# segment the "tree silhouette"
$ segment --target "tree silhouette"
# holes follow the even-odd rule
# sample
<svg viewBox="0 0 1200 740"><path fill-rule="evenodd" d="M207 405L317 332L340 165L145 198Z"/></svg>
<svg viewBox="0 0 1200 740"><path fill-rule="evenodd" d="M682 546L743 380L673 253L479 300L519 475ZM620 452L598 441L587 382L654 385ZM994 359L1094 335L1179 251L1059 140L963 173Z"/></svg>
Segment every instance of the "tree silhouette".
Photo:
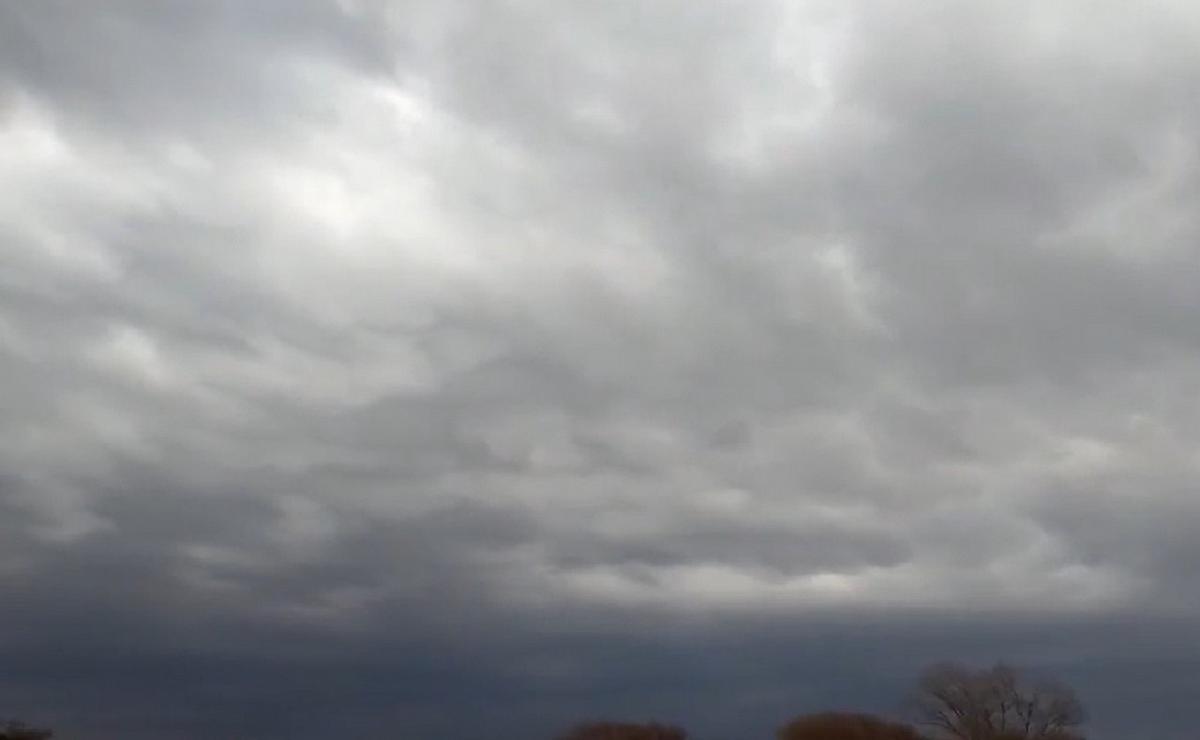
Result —
<svg viewBox="0 0 1200 740"><path fill-rule="evenodd" d="M678 727L655 723L643 724L604 722L592 722L579 725L558 736L557 740L686 740L687 736L686 732Z"/></svg>
<svg viewBox="0 0 1200 740"><path fill-rule="evenodd" d="M830 712L799 716L779 729L776 734L778 740L922 740L918 731L910 725L892 722L867 714Z"/></svg>
<svg viewBox="0 0 1200 740"><path fill-rule="evenodd" d="M1004 664L997 664L988 669L976 670L953 663L942 663L929 667L919 678L915 707L920 721L943 737L953 740L1079 740L1076 730L1084 719L1084 711L1073 690L1061 683L1047 681L1033 684L1023 680L1016 670Z"/></svg>

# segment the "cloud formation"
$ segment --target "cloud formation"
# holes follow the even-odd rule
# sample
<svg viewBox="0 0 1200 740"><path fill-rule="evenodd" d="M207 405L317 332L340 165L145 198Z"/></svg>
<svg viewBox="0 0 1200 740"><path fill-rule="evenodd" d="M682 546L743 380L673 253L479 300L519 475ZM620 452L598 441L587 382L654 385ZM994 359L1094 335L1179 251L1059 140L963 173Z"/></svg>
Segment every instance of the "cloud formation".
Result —
<svg viewBox="0 0 1200 740"><path fill-rule="evenodd" d="M862 705L887 712L918 665L941 657L1012 658L1074 679L1093 706L1095 736L1183 737L1194 684L1200 530L1196 445L1200 439L1197 160L1200 13L1188 3L724 2L49 2L0 4L0 604L0 686L12 709L87 738L318 737L339 726L360 737L484 738L496 727L530 738L588 713L653 714L688 724L703 738L750 739L803 708Z"/></svg>

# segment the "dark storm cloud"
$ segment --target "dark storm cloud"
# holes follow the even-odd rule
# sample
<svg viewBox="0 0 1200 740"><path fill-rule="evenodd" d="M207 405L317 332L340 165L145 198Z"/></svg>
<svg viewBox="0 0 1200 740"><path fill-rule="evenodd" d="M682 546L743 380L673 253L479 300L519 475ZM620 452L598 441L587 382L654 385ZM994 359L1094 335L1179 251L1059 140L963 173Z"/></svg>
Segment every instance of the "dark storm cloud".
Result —
<svg viewBox="0 0 1200 740"><path fill-rule="evenodd" d="M1195 644L1196 441L1200 436L1195 199L1199 14L1182 2L1138 10L1078 3L375 3L11 3L0 5L0 637L4 707L82 738L320 737L335 728L357 737L534 736L588 714L659 716L691 724L702 738L761 738L790 712L825 706L895 711L913 672L928 659L1005 657L1063 675L1093 704L1095 736L1181 737L1194 688ZM1162 699L1152 711L1119 676Z"/></svg>

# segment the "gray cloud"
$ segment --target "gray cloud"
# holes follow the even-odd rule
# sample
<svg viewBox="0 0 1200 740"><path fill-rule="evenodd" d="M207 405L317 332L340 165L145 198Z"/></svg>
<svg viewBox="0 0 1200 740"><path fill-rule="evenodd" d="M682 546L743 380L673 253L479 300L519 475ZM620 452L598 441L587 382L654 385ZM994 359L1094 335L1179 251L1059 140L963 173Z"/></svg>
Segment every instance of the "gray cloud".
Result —
<svg viewBox="0 0 1200 740"><path fill-rule="evenodd" d="M945 657L1018 660L1076 682L1094 709L1093 735L1183 737L1194 684L1195 589L1197 312L1196 13L1187 3L1156 2L1141 10L1076 3L435 3L432 2L0 4L0 638L1 682L11 710L85 738L316 737L335 726L359 736L485 737L497 729L530 737L587 714L659 715L692 725L701 738L763 737L789 713L831 705L893 712L920 663ZM1141 702L1121 675L1163 703Z"/></svg>

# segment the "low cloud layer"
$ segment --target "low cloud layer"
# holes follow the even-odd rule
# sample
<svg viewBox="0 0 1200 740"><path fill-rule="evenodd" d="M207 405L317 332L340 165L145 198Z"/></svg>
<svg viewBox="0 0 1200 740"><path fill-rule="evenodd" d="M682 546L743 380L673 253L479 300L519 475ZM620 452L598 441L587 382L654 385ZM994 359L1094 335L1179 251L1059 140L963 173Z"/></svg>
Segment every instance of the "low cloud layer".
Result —
<svg viewBox="0 0 1200 740"><path fill-rule="evenodd" d="M1189 3L951 2L137 2L74 2L0 3L0 674L1 711L53 724L74 738L317 738L338 727L355 737L539 737L568 720L599 714L679 720L703 740L760 738L791 713L830 706L897 712L911 674L930 659L1012 659L1078 685L1098 738L1189 737L1196 685L1200 539L1200 230L1196 132L1200 130L1200 12Z"/></svg>

